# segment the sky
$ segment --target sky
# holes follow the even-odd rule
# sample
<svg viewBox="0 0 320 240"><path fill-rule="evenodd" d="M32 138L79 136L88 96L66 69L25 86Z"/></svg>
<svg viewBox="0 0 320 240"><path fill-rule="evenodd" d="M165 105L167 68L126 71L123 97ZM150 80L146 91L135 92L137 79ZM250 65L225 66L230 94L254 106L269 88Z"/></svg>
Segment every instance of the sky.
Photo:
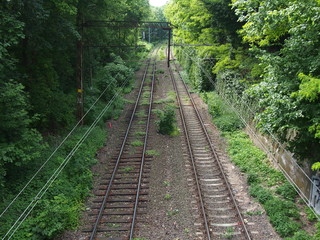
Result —
<svg viewBox="0 0 320 240"><path fill-rule="evenodd" d="M149 0L150 4L150 5L155 6L162 6L166 4L167 0Z"/></svg>

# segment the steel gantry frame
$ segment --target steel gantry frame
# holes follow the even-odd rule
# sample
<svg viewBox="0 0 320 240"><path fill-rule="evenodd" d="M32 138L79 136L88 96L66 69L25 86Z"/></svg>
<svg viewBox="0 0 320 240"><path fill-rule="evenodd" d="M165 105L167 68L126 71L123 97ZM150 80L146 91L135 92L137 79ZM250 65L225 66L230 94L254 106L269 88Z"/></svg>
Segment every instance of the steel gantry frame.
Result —
<svg viewBox="0 0 320 240"><path fill-rule="evenodd" d="M102 48L106 47L112 48L116 47L120 48L143 47L137 45L133 46L123 45L108 45L104 46L90 45L85 45L83 40L83 36L84 28L102 28L119 29L123 29L136 28L134 29L143 28L154 28L166 30L168 31L168 47L167 62L168 68L170 65L170 58L171 36L173 27L170 22L164 22L142 21L124 21L102 20L95 20L83 21L83 19L79 25L79 30L81 37L77 43L77 64L76 68L77 88L77 116L79 121L83 124L83 115L84 113L83 109L84 103L83 90L83 47L98 47Z"/></svg>

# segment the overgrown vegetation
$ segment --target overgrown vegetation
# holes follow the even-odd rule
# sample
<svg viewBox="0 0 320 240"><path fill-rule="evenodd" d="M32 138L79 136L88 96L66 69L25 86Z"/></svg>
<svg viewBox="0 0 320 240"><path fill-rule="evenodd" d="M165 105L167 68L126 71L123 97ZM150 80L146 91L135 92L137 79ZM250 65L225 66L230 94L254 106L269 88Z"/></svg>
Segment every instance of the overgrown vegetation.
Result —
<svg viewBox="0 0 320 240"><path fill-rule="evenodd" d="M194 0L172 0L166 8L165 13L168 19L176 27L173 31L175 36L175 43L185 45L204 45L197 47L175 47L175 53L188 75L188 81L198 91L206 91L217 90L218 94L223 94L234 105L247 121L254 121L262 132L275 136L301 161L308 161L315 162L319 161L320 147L319 135L320 127L319 89L320 81L319 49L320 40L317 36L320 29L320 23L318 23L320 2L316 0L288 1L271 1L267 0L259 1L223 0L208 1ZM223 93L216 86L219 81L223 83ZM318 170L320 165L314 165L313 170Z"/></svg>
<svg viewBox="0 0 320 240"><path fill-rule="evenodd" d="M95 162L95 153L103 144L106 138L105 120L116 119L120 116L125 101L121 96L132 91L134 71L140 66L135 62L127 60L146 56L152 47L152 43L145 43L135 38L135 31L131 29L118 31L112 28L80 28L81 24L89 20L98 19L110 20L139 21L146 18L152 13L147 0L127 1L108 1L79 0L73 1L33 1L12 0L2 2L0 9L1 36L0 41L0 74L2 81L0 85L0 220L0 237L6 233L24 210L61 164L69 161L44 195L36 198L38 203L16 232L12 239L52 239L66 229L72 229L77 226L82 204L90 189L92 180L91 167ZM77 127L56 152L55 149L78 121L76 117L76 93L84 93L84 111L91 110L84 120L84 126ZM146 48L139 48L134 51L128 51L121 48L101 48L95 46L118 45L146 45ZM41 170L6 212L3 212L11 201L39 169ZM76 87L79 64L82 60L83 64L83 90ZM102 111L105 113L92 130L86 141L81 138L91 130L90 126L99 116ZM78 55L82 43L84 47L81 60ZM79 141L81 146L76 153L72 151ZM103 92L101 99L91 109L92 105ZM49 158L48 162L41 168L41 165ZM154 14L159 11L153 8Z"/></svg>
<svg viewBox="0 0 320 240"><path fill-rule="evenodd" d="M251 144L245 136L236 129L241 129L242 124L238 117L250 124L255 124L263 133L276 138L290 150L299 161L307 161L314 163L311 170L320 170L319 158L320 150L319 132L320 112L319 104L320 94L319 88L320 82L319 48L320 40L317 36L320 26L318 21L320 4L319 0L285 1L268 1L218 0L212 1L190 0L171 0L164 11L168 19L176 27L173 31L176 44L186 45L175 49L175 55L185 70L182 74L185 79L196 91L201 92L203 99L208 103L209 111L214 117L214 123L223 131L227 131L230 146L229 150L232 157L242 171L247 173L251 193L263 204L272 223L281 236L296 239L317 239L300 230L297 210L292 204L296 194L294 190L285 180L281 173L269 167L260 150L250 148L250 155L247 149ZM233 106L237 111L236 115L225 106L224 101ZM285 212L273 205L274 202L288 207ZM256 162L262 164L257 167Z"/></svg>
<svg viewBox="0 0 320 240"><path fill-rule="evenodd" d="M208 106L208 110L212 117L213 117L213 121L216 126L223 131L233 131L239 129L243 127L243 123L239 118L234 111L232 111L215 92L204 92L200 94L202 95L201 96L204 101Z"/></svg>
<svg viewBox="0 0 320 240"><path fill-rule="evenodd" d="M157 111L159 120L157 122L158 127L158 131L162 134L164 134L174 136L178 134L179 134L179 132L177 128L176 117L175 109L173 106L169 105L167 105L163 110L159 110Z"/></svg>
<svg viewBox="0 0 320 240"><path fill-rule="evenodd" d="M146 155L151 156L158 156L161 154L156 150L146 150Z"/></svg>
<svg viewBox="0 0 320 240"><path fill-rule="evenodd" d="M12 239L50 239L66 229L74 229L78 225L79 214L83 207L81 202L88 196L88 192L92 184L92 175L90 168L96 161L95 156L97 149L101 147L105 141L106 137L106 131L100 127L96 127L91 133L88 140L82 144L79 150L74 155L65 169L59 176L57 181L52 184L43 198L39 199L35 208L31 216L24 221L20 228ZM2 221L0 232L3 236L6 229L10 228L16 219L16 215L20 215L22 211L32 199L37 191L41 188L74 147L88 128L84 127L77 130L75 134L69 139L65 143L62 149L58 151L54 158L48 163L41 173L18 199L14 206L4 215L7 221ZM9 202L25 184L26 179L17 176L21 175L25 176L29 179L36 169L40 167L44 160L43 158L42 161L36 162L34 166L16 170L16 176L10 175L17 181L7 181L7 188L4 189L5 193L2 197L1 209L4 209ZM44 156L49 156L55 147L45 149ZM58 139L52 138L52 141L59 141Z"/></svg>
<svg viewBox="0 0 320 240"><path fill-rule="evenodd" d="M254 197L264 208L266 213L269 217L271 223L282 238L291 239L317 239L316 234L313 236L302 230L304 224L311 224L309 223L304 223L296 203L297 192L286 179L281 172L273 168L267 158L266 154L252 143L247 134L241 131L242 124L232 124L235 121L240 123L240 120L216 93L212 93L201 94L202 98L208 103L209 111L213 117L213 120L220 129L227 140L228 145L227 150L231 160L238 166L240 170L246 174L250 195ZM260 213L246 213L249 215L262 214ZM217 120L222 117L223 121ZM214 106L210 107L213 102ZM320 232L320 227L318 231Z"/></svg>

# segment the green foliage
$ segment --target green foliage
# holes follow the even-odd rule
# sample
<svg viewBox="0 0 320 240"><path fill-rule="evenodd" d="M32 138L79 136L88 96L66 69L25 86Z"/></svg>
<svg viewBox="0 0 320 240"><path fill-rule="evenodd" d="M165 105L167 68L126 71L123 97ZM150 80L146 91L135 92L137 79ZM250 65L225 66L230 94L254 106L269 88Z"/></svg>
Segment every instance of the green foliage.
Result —
<svg viewBox="0 0 320 240"><path fill-rule="evenodd" d="M273 201L267 201L264 206L266 211L270 218L270 221L273 225L281 237L285 237L293 235L294 233L298 231L301 226L300 224L293 220L294 219L299 219L299 213L297 208L293 202L285 201L283 201L277 198L275 198L271 200Z"/></svg>
<svg viewBox="0 0 320 240"><path fill-rule="evenodd" d="M74 202L70 202L68 198L62 194L60 194L50 199L41 200L38 204L37 208L44 209L37 216L33 218L29 218L23 225L19 233L14 236L14 239L41 239L46 238L50 239L62 232L65 229L75 229L79 222L79 211L80 207L79 203ZM32 229L31 233L29 229Z"/></svg>
<svg viewBox="0 0 320 240"><path fill-rule="evenodd" d="M256 184L251 186L249 191L252 196L256 198L257 198L258 201L263 204L267 202L267 201L271 201L273 200L273 196L270 190L268 190L261 185Z"/></svg>
<svg viewBox="0 0 320 240"><path fill-rule="evenodd" d="M135 140L131 142L131 145L137 147L139 146L143 146L145 144L141 141L139 140Z"/></svg>
<svg viewBox="0 0 320 240"><path fill-rule="evenodd" d="M158 118L159 116L159 121L157 122L158 126L158 131L162 134L172 135L177 130L176 123L175 108L169 105L162 110L164 111L159 111Z"/></svg>
<svg viewBox="0 0 320 240"><path fill-rule="evenodd" d="M243 124L239 117L237 116L235 112L231 110L215 92L206 92L205 94L201 94L201 96L205 101L208 105L208 110L211 115L213 118L213 122L217 127L223 131L234 131L244 126L243 125Z"/></svg>
<svg viewBox="0 0 320 240"><path fill-rule="evenodd" d="M172 197L172 195L168 193L166 195L165 193L164 199L166 200L170 200Z"/></svg>
<svg viewBox="0 0 320 240"><path fill-rule="evenodd" d="M314 212L307 206L306 205L304 209L307 215L307 219L312 222L316 222L318 219Z"/></svg>
<svg viewBox="0 0 320 240"><path fill-rule="evenodd" d="M249 192L254 197L262 204L272 224L281 237L287 237L291 236L300 229L301 225L297 221L300 217L299 211L295 204L295 198L297 194L293 187L286 181L283 175L269 166L265 160L266 156L261 150L254 146L250 139L244 134L246 133L238 132L229 133L226 136L228 140L228 152L231 158L231 160L237 164L241 170L247 173L248 184L250 185ZM273 189L269 189L269 186L276 186L275 191Z"/></svg>
<svg viewBox="0 0 320 240"><path fill-rule="evenodd" d="M163 184L167 187L171 186L170 185L170 182L166 180L162 182L164 183Z"/></svg>
<svg viewBox="0 0 320 240"><path fill-rule="evenodd" d="M66 229L74 229L79 224L79 216L82 209L82 203L87 196L92 185L92 175L90 168L96 161L94 157L97 150L103 146L106 136L106 131L99 127L95 127L88 138L70 160L70 161L47 192L38 202L32 213L21 226L21 227L14 236L14 239L52 239ZM7 219L0 227L1 236L5 230L8 230L17 217L42 187L55 170L61 163L88 129L88 127L83 127L76 130L74 134L68 138L63 146L34 180L32 184L27 188L25 194L21 195L13 207L3 216L2 220ZM14 191L19 191L25 183L26 179L30 178L45 159L42 159L50 155L55 148L55 142L60 142L60 137L51 137L52 147L44 151L41 159L34 163L32 167L28 165L19 171L15 167L16 174L13 181L8 182L8 186L3 190L7 193L4 197L4 201L0 203L1 210L5 207L15 195Z"/></svg>
<svg viewBox="0 0 320 240"><path fill-rule="evenodd" d="M86 29L82 32L80 28L81 21L95 18L129 20L141 21L150 11L148 0L127 1L123 0L115 1L61 1L57 0L47 1L30 1L12 0L2 2L0 12L0 76L2 80L0 86L0 209L5 209L7 205L24 186L60 143L60 136L75 124L76 94L76 77L79 69L76 65L77 59L75 45L81 38L83 45L136 45L135 30L118 31L105 28ZM40 200L30 215L15 234L14 239L52 239L66 229L75 228L78 223L79 212L91 186L92 176L90 168L96 161L94 157L97 150L105 142L106 134L104 129L96 127L89 138L78 150L45 195ZM136 51L126 51L109 48L83 48L83 66L84 110L86 111L103 91L109 86L102 98L85 118L85 124L91 124L117 91L126 93L132 90L133 69L138 65L134 63L126 63L124 59L134 59L147 53L153 45L148 44L147 49L140 49ZM1 237L11 226L33 197L43 186L54 171L63 161L89 127L85 126L76 130L43 168L15 203L1 220L0 229ZM120 95L109 108L101 122L107 119L119 117L124 104L124 99ZM43 137L51 144L49 148Z"/></svg>
<svg viewBox="0 0 320 240"><path fill-rule="evenodd" d="M134 133L136 134L134 135L139 136L145 136L146 134L147 133L140 131L142 132L139 131Z"/></svg>
<svg viewBox="0 0 320 240"><path fill-rule="evenodd" d="M43 144L41 134L36 130L31 128L32 119L29 117L28 112L30 105L28 104L27 97L23 90L24 89L22 85L13 81L8 81L0 86L0 120L1 124L0 129L0 143L1 147L0 152L0 187L5 185L4 176L14 174L14 167L20 168L24 167L28 164L32 164L41 156L41 152L46 148L46 144Z"/></svg>
<svg viewBox="0 0 320 240"><path fill-rule="evenodd" d="M174 216L180 213L179 209L171 209L167 211L166 215L170 217Z"/></svg>
<svg viewBox="0 0 320 240"><path fill-rule="evenodd" d="M320 90L320 79L305 75L306 74L300 73L298 76L301 81L300 88L301 89L297 92L292 94L293 97L299 97L303 99L305 99L311 102L314 101L315 101L319 98Z"/></svg>
<svg viewBox="0 0 320 240"><path fill-rule="evenodd" d="M249 216L261 215L265 212L259 210L258 211L254 211L250 212L249 211L247 212L244 213Z"/></svg>
<svg viewBox="0 0 320 240"><path fill-rule="evenodd" d="M224 238L228 239L232 239L234 237L235 231L233 227L227 227L226 231L225 232L222 236Z"/></svg>
<svg viewBox="0 0 320 240"><path fill-rule="evenodd" d="M318 106L315 102L318 98L319 73L319 55L316 50L320 44L319 38L315 37L320 25L311 20L319 16L319 2L314 0L310 1L278 1L271 3L267 1L243 1L233 0L233 6L241 21L245 22L242 33L244 39L252 44L251 50L264 66L264 70L262 75L263 81L257 85L250 88L247 93L258 102L260 108L256 118L260 128L264 131L278 136L282 142L286 142L289 149L302 159L304 158L315 159L319 155L320 143L317 137L320 113Z"/></svg>
<svg viewBox="0 0 320 240"><path fill-rule="evenodd" d="M146 153L146 155L153 156L159 156L160 154L158 151L154 150L147 150Z"/></svg>
<svg viewBox="0 0 320 240"><path fill-rule="evenodd" d="M307 232L303 230L301 230L296 232L295 232L293 236L291 237L285 238L285 240L316 240L317 238L313 236L309 236L311 235Z"/></svg>
<svg viewBox="0 0 320 240"><path fill-rule="evenodd" d="M297 196L298 195L296 191L293 187L289 182L285 182L284 184L277 187L276 192L278 194L284 198L285 199L289 200L294 201Z"/></svg>

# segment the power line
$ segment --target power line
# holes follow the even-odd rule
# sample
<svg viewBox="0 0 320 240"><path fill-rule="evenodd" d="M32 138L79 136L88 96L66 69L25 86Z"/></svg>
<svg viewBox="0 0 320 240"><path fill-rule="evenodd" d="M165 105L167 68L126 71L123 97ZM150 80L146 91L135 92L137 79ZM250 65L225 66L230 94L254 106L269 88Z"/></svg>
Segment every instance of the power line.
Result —
<svg viewBox="0 0 320 240"><path fill-rule="evenodd" d="M4 240L7 236L8 238L6 239L10 239L29 215L36 205L56 179L68 163L74 154L79 148L81 145L86 139L97 124L115 100L120 94L122 92L122 88L127 84L129 80L127 79L113 97L104 108L97 117L81 138L67 156L64 160L51 176L50 178L33 199L29 204L27 207L12 226L7 232L6 234L3 238Z"/></svg>
<svg viewBox="0 0 320 240"><path fill-rule="evenodd" d="M41 171L49 161L60 148L69 137L81 123L87 115L95 105L101 98L102 97L119 74L120 73L117 73L114 78L115 79L111 81L100 95L90 107L86 113L84 115L77 123L62 141L58 146L51 154L48 158L41 166L32 177L25 185L22 189L9 204L3 211L0 215L0 219L3 216L12 205L25 190L30 184L34 179Z"/></svg>

